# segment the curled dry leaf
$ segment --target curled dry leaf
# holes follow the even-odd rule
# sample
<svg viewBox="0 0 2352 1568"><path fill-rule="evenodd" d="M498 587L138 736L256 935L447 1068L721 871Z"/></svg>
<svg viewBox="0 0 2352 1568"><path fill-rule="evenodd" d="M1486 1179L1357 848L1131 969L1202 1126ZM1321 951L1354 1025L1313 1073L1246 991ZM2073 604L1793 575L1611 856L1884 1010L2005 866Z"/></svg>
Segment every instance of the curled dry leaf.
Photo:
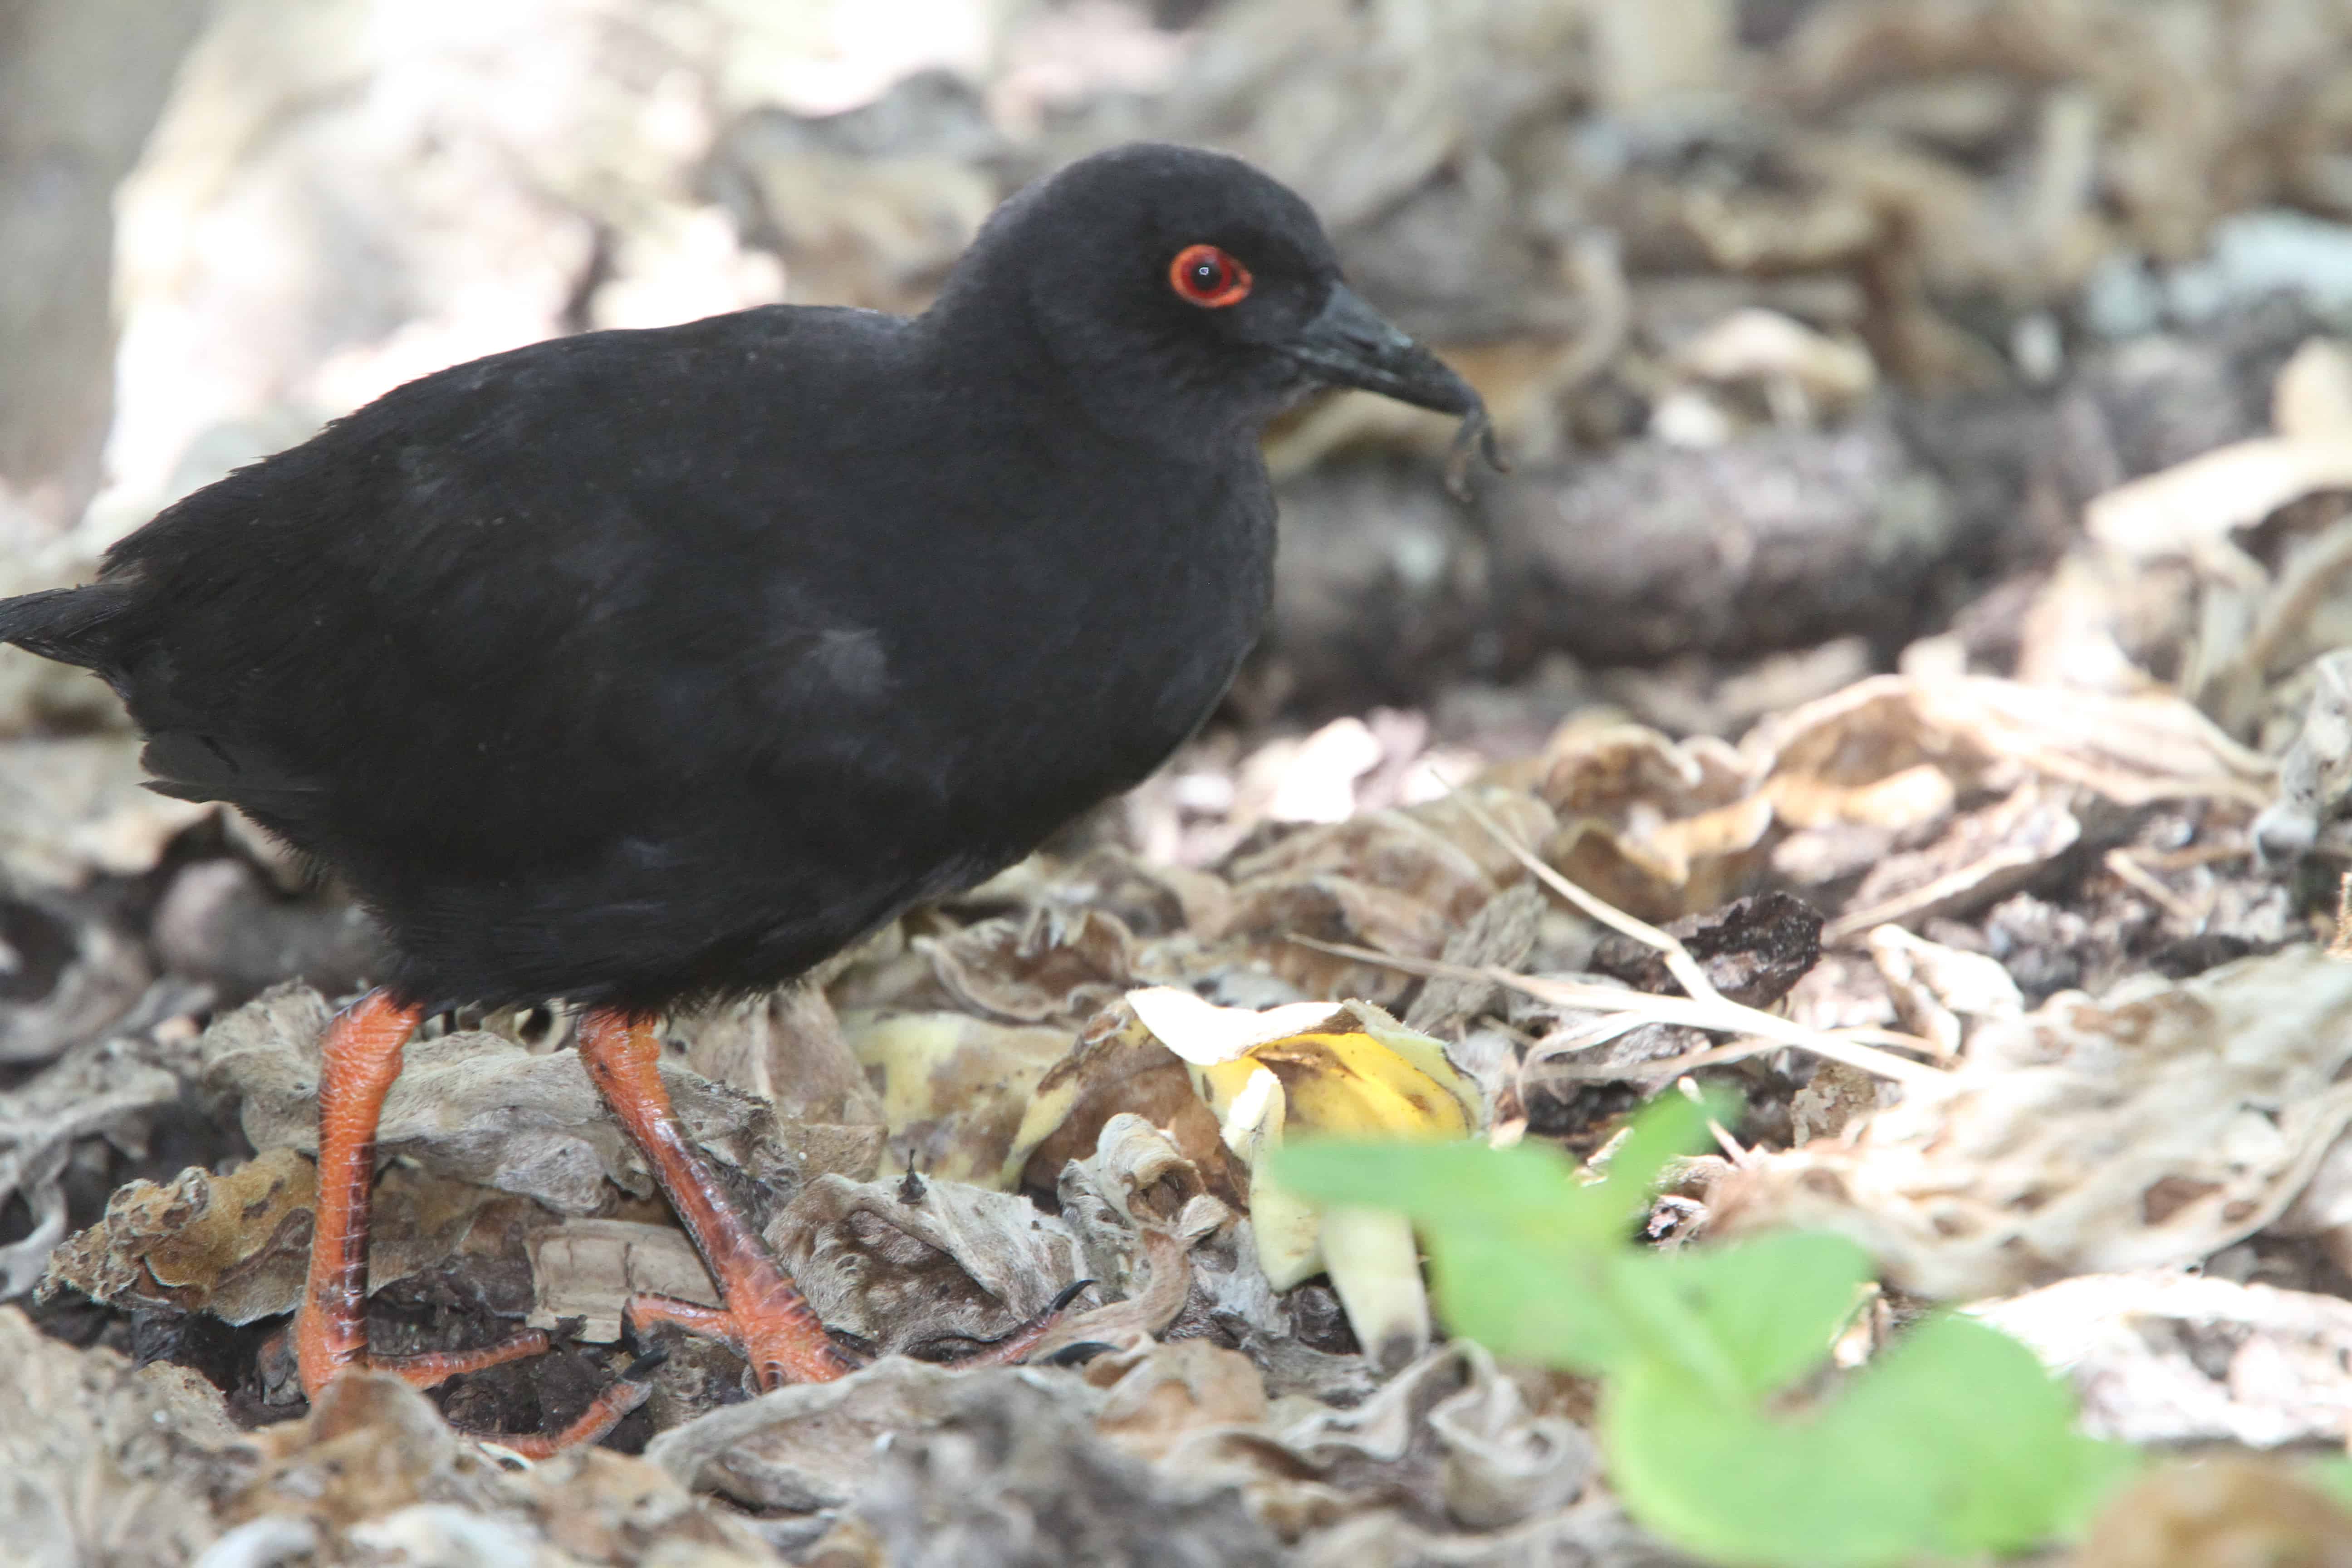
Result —
<svg viewBox="0 0 2352 1568"><path fill-rule="evenodd" d="M1869 933L1868 947L1904 1028L1931 1042L1939 1059L1956 1055L1963 1039L1963 1019L2002 1020L2019 1017L2025 1008L2022 994L2006 969L1990 956L1964 952L1916 936L1897 925L1879 925Z"/></svg>
<svg viewBox="0 0 2352 1568"><path fill-rule="evenodd" d="M141 787L145 775L138 762L141 742L135 733L116 732L0 742L0 879L19 889L77 889L99 875L135 877L153 869L170 840L215 809L163 796Z"/></svg>
<svg viewBox="0 0 2352 1568"><path fill-rule="evenodd" d="M1206 1193L1204 1178L1166 1133L1139 1116L1122 1112L1105 1123L1094 1155L1066 1167L1057 1186L1063 1214L1081 1248L1086 1277L1095 1280L1108 1304L1077 1316L1051 1334L1033 1358L1047 1354L1054 1344L1094 1342L1120 1344L1155 1338L1168 1329L1192 1299L1193 1284L1189 1255L1194 1244L1235 1219L1234 1210Z"/></svg>
<svg viewBox="0 0 2352 1568"><path fill-rule="evenodd" d="M1109 1121L1129 1113L1164 1131L1186 1163L1200 1173L1208 1191L1238 1206L1246 1184L1223 1143L1217 1118L1196 1095L1188 1068L1123 1002L1096 1018L1074 1047L1038 1081L994 1184L1051 1192L1068 1164L1095 1156Z"/></svg>
<svg viewBox="0 0 2352 1568"><path fill-rule="evenodd" d="M2170 1271L2074 1277L2022 1295L1970 1308L1969 1312L2019 1339L2074 1384L2085 1429L2097 1436L2142 1445L2235 1444L2256 1448L2341 1442L2352 1389L2352 1303L2333 1296Z"/></svg>
<svg viewBox="0 0 2352 1568"><path fill-rule="evenodd" d="M68 1287L116 1307L208 1312L232 1323L245 1323L293 1310L299 1300L313 1220L316 1169L290 1148L268 1151L226 1176L190 1168L166 1185L135 1181L116 1191L99 1222L72 1237L53 1255L44 1288ZM488 1188L396 1165L383 1173L375 1189L370 1284L373 1289L471 1252L499 1249L510 1224L529 1222L539 1211Z"/></svg>
<svg viewBox="0 0 2352 1568"><path fill-rule="evenodd" d="M940 982L957 1001L970 1010L1020 1023L1059 1022L1073 1027L1122 994L1136 979L1135 939L1121 920L1105 911L1044 905L1023 916L985 920L941 939L918 938L916 948L928 953Z"/></svg>
<svg viewBox="0 0 2352 1568"><path fill-rule="evenodd" d="M954 1339L982 1343L1000 1338L1044 1310L1061 1288L1077 1279L1078 1246L1060 1219L1040 1214L1024 1200L950 1181L929 1179L911 1203L898 1183L859 1183L829 1174L812 1180L768 1227L767 1237L823 1321L887 1353ZM691 1242L677 1228L606 1219L572 1219L534 1234L529 1240L535 1290L532 1325L551 1328L560 1319L581 1319L577 1338L607 1343L618 1338L623 1308L633 1292L665 1294L717 1306L719 1297ZM1176 1279L1182 1281L1181 1247Z"/></svg>
<svg viewBox="0 0 2352 1568"><path fill-rule="evenodd" d="M1855 889L1852 907L1825 928L1823 937L1832 942L1845 942L1880 926L1978 910L2022 886L2048 869L2080 841L2085 830L2070 805L2073 789L2035 780L1990 807L1957 816L1935 842L1920 849L1894 854L1878 860Z"/></svg>
<svg viewBox="0 0 2352 1568"><path fill-rule="evenodd" d="M1673 355L1673 367L1693 379L1727 386L1749 385L1759 389L1775 422L1790 426L1811 424L1818 416L1839 414L1872 391L1876 380L1875 368L1866 349L1822 334L1780 312L1749 306L1735 311L1684 344Z"/></svg>
<svg viewBox="0 0 2352 1568"><path fill-rule="evenodd" d="M1721 903L1754 872L1772 818L1771 802L1755 794L1756 775L1750 764L1721 741L1703 735L1678 742L1637 726L1621 726L1597 731L1567 730L1554 741L1542 760L1538 793L1559 816L1559 830L1549 841L1533 840L1565 875L1620 908L1644 919L1664 919Z"/></svg>
<svg viewBox="0 0 2352 1568"><path fill-rule="evenodd" d="M2352 353L2342 343L2313 338L2282 368L2273 387L2273 418L2279 434L2220 447L2183 462L2123 484L2088 501L2084 515L2085 531L2094 542L2135 558L2204 554L2235 531L2251 527L2281 507L2319 489L2352 489Z"/></svg>
<svg viewBox="0 0 2352 1568"><path fill-rule="evenodd" d="M1482 786L1467 805L1454 798L1379 812L1292 834L1265 850L1242 857L1227 868L1233 882L1232 904L1222 929L1201 933L1214 953L1230 952L1286 981L1299 994L1319 997L1360 996L1379 1004L1395 1001L1412 982L1404 973L1299 945L1294 936L1418 958L1437 958L1454 935L1502 889L1523 879L1524 872L1475 821L1474 809L1496 817L1525 842L1542 842L1554 826L1549 809L1523 792Z"/></svg>
<svg viewBox="0 0 2352 1568"><path fill-rule="evenodd" d="M688 1042L687 1064L714 1082L754 1095L772 1105L777 1135L809 1173L830 1170L858 1179L871 1178L879 1167L887 1135L886 1111L822 987L803 983L677 1021L677 1031Z"/></svg>
<svg viewBox="0 0 2352 1568"><path fill-rule="evenodd" d="M793 1385L712 1413L656 1437L646 1456L688 1487L715 1491L775 1517L844 1509L856 1522L815 1549L820 1562L836 1538L861 1562L1006 1568L1047 1561L1201 1563L1272 1568L1282 1560L1265 1527L1253 1517L1229 1481L1132 1458L1097 1436L1093 1421L1106 1396L1076 1373L1008 1368L957 1372L890 1359L829 1384Z"/></svg>
<svg viewBox="0 0 2352 1568"><path fill-rule="evenodd" d="M1110 1304L1078 1315L1046 1343L1094 1341L1133 1348L1161 1335L1181 1339L1209 1334L1241 1346L1277 1391L1349 1402L1370 1391L1370 1373L1360 1357L1315 1348L1304 1342L1295 1298L1277 1297L1259 1265L1249 1223L1206 1190L1204 1176L1164 1132L1131 1114L1107 1121L1096 1154L1064 1166L1056 1190L1062 1217L1080 1242L1087 1276L1098 1281Z"/></svg>
<svg viewBox="0 0 2352 1568"><path fill-rule="evenodd" d="M1444 964L1475 973L1491 966L1515 970L1523 965L1537 944L1548 904L1539 888L1521 882L1499 892L1449 937L1440 958ZM1488 1010L1500 998L1500 987L1489 979L1461 976L1432 976L1423 985L1404 1019L1406 1027L1433 1036L1450 1033Z"/></svg>
<svg viewBox="0 0 2352 1568"><path fill-rule="evenodd" d="M1359 994L1391 1002L1402 994L1410 983L1408 977L1300 945L1292 939L1304 937L1333 944L1350 944L1408 956L1436 956L1458 921L1440 908L1342 875L1327 873L1267 879L1237 888L1230 931L1254 954L1263 954L1268 969L1300 994Z"/></svg>
<svg viewBox="0 0 2352 1568"><path fill-rule="evenodd" d="M98 1040L76 1047L20 1088L0 1094L0 1204L21 1201L33 1221L30 1232L0 1247L0 1300L11 1299L32 1288L66 1232L68 1203L61 1178L77 1140L96 1135L128 1137L147 1113L176 1099L182 1090L179 1076L145 1057L135 1045Z"/></svg>
<svg viewBox="0 0 2352 1568"><path fill-rule="evenodd" d="M1785 812L1801 784L1829 784L1832 794L1813 810L1843 816L1854 809L1855 795L1926 762L1944 771L1961 791L2009 790L2031 773L2080 785L2120 805L2139 805L2165 800L2211 798L2260 805L2273 767L2267 759L2238 744L2189 703L2162 691L2123 697L2036 687L1985 676L1934 680L1876 677L1759 726L1743 742L1743 752L1770 759L1770 773L1793 783L1774 787L1776 808Z"/></svg>
<svg viewBox="0 0 2352 1568"><path fill-rule="evenodd" d="M622 1220L574 1217L534 1230L527 1241L534 1290L529 1326L551 1330L567 1320L574 1321L573 1337L588 1342L611 1343L620 1339L624 1308L634 1294L669 1296L712 1307L724 1304L690 1238L675 1226Z"/></svg>
<svg viewBox="0 0 2352 1568"><path fill-rule="evenodd" d="M689 1489L719 1493L751 1509L804 1511L842 1507L853 1500L869 1475L877 1447L894 1435L923 1430L945 1418L947 1393L959 1375L937 1365L890 1357L833 1382L790 1385L740 1405L726 1406L659 1435L646 1450L646 1458ZM992 1379L1016 1374L992 1370L972 1375Z"/></svg>
<svg viewBox="0 0 2352 1568"><path fill-rule="evenodd" d="M2272 387L2274 434L2216 446L2211 438L2193 444L2186 459L2127 480L2091 499L2084 507L2085 539L2063 563L2032 616L2020 669L2045 679L2146 686L2158 669L2233 733L2253 734L2274 709L2282 689L2276 678L2345 642L2352 611L2344 585L2352 557L2352 530L2338 506L2318 498L2352 489L2352 347L2315 337L2305 342L2279 372Z"/></svg>
<svg viewBox="0 0 2352 1568"><path fill-rule="evenodd" d="M2140 557L2198 553L2210 550L2231 532L2257 523L2280 507L2319 489L2352 489L2352 440L2341 437L2324 440L2262 437L2221 447L2159 472L2126 483L2088 503L2084 512L2085 531L2097 543Z"/></svg>
<svg viewBox="0 0 2352 1568"><path fill-rule="evenodd" d="M53 1058L77 1044L95 1037L131 1011L154 978L146 952L107 923L39 900L0 897L0 1066L16 1068Z"/></svg>
<svg viewBox="0 0 2352 1568"><path fill-rule="evenodd" d="M2074 1274L2186 1265L2273 1223L2304 1193L2352 1117L2352 1088L2341 1080L2352 1056L2352 968L2300 945L2225 965L2176 984L2146 978L2100 999L2063 993L2021 1018L1974 1030L1943 1092L1924 1086L1874 1118L1852 1142L1758 1155L1733 1170L1713 1194L1715 1225L1733 1233L1783 1226L1838 1230L1874 1250L1894 1284L1935 1299L1981 1299Z"/></svg>
<svg viewBox="0 0 2352 1568"><path fill-rule="evenodd" d="M1118 845L1100 845L1072 861L1040 853L1023 859L965 896L980 904L1002 900L1032 907L1047 906L1108 911L1139 939L1147 940L1187 930L1221 930L1231 898L1224 879L1208 871L1143 858Z"/></svg>
<svg viewBox="0 0 2352 1568"><path fill-rule="evenodd" d="M1202 1428L1254 1426L1267 1417L1269 1403L1263 1379L1250 1358L1199 1338L1147 1345L1099 1357L1087 1364L1086 1380L1107 1394L1096 1418L1097 1432L1126 1451L1151 1462L1164 1458L1187 1436Z"/></svg>
<svg viewBox="0 0 2352 1568"><path fill-rule="evenodd" d="M2289 859L2315 844L2324 826L2342 815L2352 790L2352 650L2330 654L2315 662L2313 686L2303 723L2279 766L2278 796L2255 818L2251 835L2260 853L2275 859Z"/></svg>
<svg viewBox="0 0 2352 1568"><path fill-rule="evenodd" d="M827 1325L858 1336L882 1352L901 1352L950 1337L981 1343L999 1340L1044 1310L1060 1290L1078 1279L1079 1250L1066 1226L1021 1197L949 1180L925 1179L920 1197L909 1203L898 1183L858 1183L830 1174L810 1181L767 1227L768 1242Z"/></svg>
<svg viewBox="0 0 2352 1568"><path fill-rule="evenodd" d="M1652 920L1717 907L1767 864L1800 885L1822 885L1876 868L1877 889L1832 928L1837 936L1991 898L2072 843L2063 820L2074 789L2123 806L2200 798L2255 806L2268 801L2272 763L2235 742L2188 703L2170 694L2109 695L2028 686L1988 677L1937 679L1882 675L1758 724L1736 750L1707 736L1675 742L1640 727L1563 731L1543 758L1539 791L1562 819L1545 858L1617 907ZM1999 794L2011 801L1961 827L1962 840L1916 860L1887 860L1900 847L1925 843L1966 799Z"/></svg>
<svg viewBox="0 0 2352 1568"><path fill-rule="evenodd" d="M1444 1515L1475 1530L1500 1529L1561 1507L1578 1497L1597 1472L1597 1453L1586 1433L1564 1417L1530 1412L1519 1388L1475 1342L1463 1342L1429 1352L1356 1409L1311 1414L1282 1432L1281 1446L1328 1483L1354 1489L1378 1476L1384 1488L1443 1504Z"/></svg>
<svg viewBox="0 0 2352 1568"><path fill-rule="evenodd" d="M1479 1564L1523 1560L1526 1531L1561 1549L1563 1561L1630 1562L1604 1547L1631 1548L1632 1531L1590 1491L1597 1462L1589 1439L1564 1415L1537 1409L1477 1346L1454 1345L1426 1356L1354 1409L1306 1414L1270 1396L1251 1360L1197 1339L1097 1357L1082 1374L1000 1369L958 1373L904 1361L882 1362L833 1384L794 1386L711 1413L656 1437L646 1456L683 1483L780 1516L844 1509L885 1536L921 1521L923 1541L955 1540L1030 1500L1050 1495L1057 1554L1080 1544L1107 1561L1147 1561L1131 1544L1148 1534L1159 1561L1182 1542L1211 1541L1200 1563L1357 1562L1380 1541L1443 1539L1446 1561Z"/></svg>
<svg viewBox="0 0 2352 1568"><path fill-rule="evenodd" d="M231 1454L237 1438L216 1393L194 1372L160 1363L138 1368L111 1349L78 1350L43 1335L19 1312L0 1310L0 1447L9 1558L18 1563L48 1565L102 1562L128 1568L178 1568L194 1559L219 1531L210 1500L237 1477L239 1463Z"/></svg>
<svg viewBox="0 0 2352 1568"><path fill-rule="evenodd" d="M1727 999L1752 1007L1769 1007L1786 994L1821 959L1822 916L1804 901L1783 892L1770 892L1735 900L1717 910L1672 921L1664 928L1696 961L1706 979ZM1684 989L1671 973L1665 956L1657 947L1620 932L1611 932L1596 944L1591 963L1592 970L1641 990L1672 994Z"/></svg>
<svg viewBox="0 0 2352 1568"><path fill-rule="evenodd" d="M1512 1095L1536 1110L1577 1094L1584 1084L1633 1082L1654 1092L1688 1067L1684 1058L1710 1046L1707 1033L1684 1025L1654 1024L1622 1029L1605 1008L1575 1005L1515 991L1509 1015L1514 1026L1537 1037L1517 1063ZM1787 994L1821 959L1821 914L1790 894L1773 892L1740 900L1717 910L1672 921L1664 929L1696 963L1702 976L1726 999L1750 1008L1769 1008ZM1591 970L1644 993L1687 994L1658 947L1622 932L1611 932L1595 946Z"/></svg>
<svg viewBox="0 0 2352 1568"><path fill-rule="evenodd" d="M667 1474L645 1461L595 1447L573 1448L539 1464L509 1470L456 1433L425 1396L394 1375L355 1371L340 1375L320 1394L304 1420L268 1429L255 1441L259 1472L228 1499L219 1516L255 1542L298 1539L286 1524L307 1526L312 1551L321 1561L501 1562L639 1562L648 1538L663 1542L664 1557L721 1568L768 1568L775 1557L746 1523L698 1503Z"/></svg>
<svg viewBox="0 0 2352 1568"><path fill-rule="evenodd" d="M1498 852L1474 814L1483 809L1523 842L1539 841L1552 826L1549 811L1521 792L1482 785L1469 789L1467 803L1450 795L1433 802L1366 814L1335 825L1293 833L1265 849L1238 858L1225 868L1237 889L1267 879L1339 873L1465 918L1501 885L1520 879L1521 870L1507 854Z"/></svg>

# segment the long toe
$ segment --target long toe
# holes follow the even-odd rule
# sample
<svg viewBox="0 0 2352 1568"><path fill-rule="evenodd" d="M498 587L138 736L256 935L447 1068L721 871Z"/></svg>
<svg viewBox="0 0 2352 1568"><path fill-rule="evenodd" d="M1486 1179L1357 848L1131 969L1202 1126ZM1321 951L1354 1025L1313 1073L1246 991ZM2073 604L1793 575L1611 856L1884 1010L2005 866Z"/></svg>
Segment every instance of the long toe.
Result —
<svg viewBox="0 0 2352 1568"><path fill-rule="evenodd" d="M418 1388L432 1388L454 1376L483 1370L543 1353L550 1346L549 1337L541 1330L525 1330L490 1345L468 1351L430 1352L394 1356L365 1352L361 1363L372 1370L393 1373Z"/></svg>
<svg viewBox="0 0 2352 1568"><path fill-rule="evenodd" d="M1095 1282L1084 1279L1063 1289L1046 1308L1004 1338L970 1354L943 1363L959 1369L1019 1363L1030 1358L1030 1353L1066 1321L1069 1306Z"/></svg>
<svg viewBox="0 0 2352 1568"><path fill-rule="evenodd" d="M659 1295L632 1295L625 1311L633 1329L641 1331L659 1323L727 1344L749 1362L763 1392L790 1384L832 1381L865 1364L863 1359L837 1343L795 1290L780 1302L749 1293L740 1306L711 1307Z"/></svg>
<svg viewBox="0 0 2352 1568"><path fill-rule="evenodd" d="M605 1387L579 1417L556 1432L541 1434L505 1434L457 1428L467 1436L501 1446L531 1459L543 1459L570 1447L594 1443L611 1432L619 1422L645 1403L651 1394L651 1384L635 1368Z"/></svg>

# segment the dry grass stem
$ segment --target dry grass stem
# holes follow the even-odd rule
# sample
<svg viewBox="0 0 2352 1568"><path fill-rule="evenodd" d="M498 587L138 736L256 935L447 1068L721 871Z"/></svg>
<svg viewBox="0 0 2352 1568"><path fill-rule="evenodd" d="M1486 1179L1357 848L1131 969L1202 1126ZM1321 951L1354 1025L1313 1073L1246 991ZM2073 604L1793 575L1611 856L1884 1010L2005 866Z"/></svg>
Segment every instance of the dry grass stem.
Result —
<svg viewBox="0 0 2352 1568"><path fill-rule="evenodd" d="M1930 1042L1895 1031L1864 1027L1820 1030L1728 1000L1717 992L1706 996L1667 996L1611 984L1522 975L1498 967L1479 968L1389 954L1370 949L1294 935L1286 940L1317 950L1431 978L1487 980L1549 1002L1603 1014L1593 1025L1572 1035L1549 1037L1536 1047L1549 1056L1589 1048L1646 1024L1677 1025L1714 1032L1759 1037L1756 1042L1729 1055L1705 1054L1716 1060L1729 1060L1767 1049L1792 1047L1908 1086L1940 1086L1950 1081L1947 1072L1895 1054L1882 1046L1932 1053ZM1654 1065L1658 1076L1704 1062L1686 1057Z"/></svg>
<svg viewBox="0 0 2352 1568"><path fill-rule="evenodd" d="M1616 908L1570 880L1512 837L1476 801L1456 784L1452 795L1482 828L1542 883L1593 920L1661 952L1668 970L1692 997L1723 1000L1697 961L1676 937Z"/></svg>
<svg viewBox="0 0 2352 1568"><path fill-rule="evenodd" d="M2166 886L2136 858L2123 848L2108 850L2102 863L2122 882L2191 928L2202 927L2205 914Z"/></svg>

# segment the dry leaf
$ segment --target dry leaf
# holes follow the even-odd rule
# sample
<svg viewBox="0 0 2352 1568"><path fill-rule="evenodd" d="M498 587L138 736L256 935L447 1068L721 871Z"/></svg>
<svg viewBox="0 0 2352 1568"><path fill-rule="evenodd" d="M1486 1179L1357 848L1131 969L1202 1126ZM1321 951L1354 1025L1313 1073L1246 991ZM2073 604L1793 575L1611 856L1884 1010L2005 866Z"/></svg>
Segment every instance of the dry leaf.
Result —
<svg viewBox="0 0 2352 1568"><path fill-rule="evenodd" d="M809 1182L767 1227L769 1245L827 1326L858 1336L880 1352L900 1352L951 1337L978 1344L1000 1340L1044 1311L1060 1290L1078 1279L1078 1249L1066 1225L1021 1197L949 1180L922 1179L919 1195L909 1202L899 1183L856 1183L829 1174Z"/></svg>
<svg viewBox="0 0 2352 1568"><path fill-rule="evenodd" d="M961 1013L942 1011L891 1015L849 1014L842 1020L848 1045L878 1088L892 1147L925 1173L956 1181L994 1185L1018 1175L1022 1136L1045 1076L1071 1051L1072 1036L1066 1027L999 1024Z"/></svg>
<svg viewBox="0 0 2352 1568"><path fill-rule="evenodd" d="M2178 1446L2225 1443L2257 1448L2343 1442L2352 1399L2352 1305L2337 1297L2168 1272L2074 1277L2021 1296L1972 1307L1969 1311L2021 1341L2074 1384L2084 1429L2095 1436L2140 1445Z"/></svg>
<svg viewBox="0 0 2352 1568"><path fill-rule="evenodd" d="M2352 1091L2340 1079L2352 1057L2352 968L2300 945L2221 966L2177 984L2147 978L2100 998L2063 993L2021 1018L1974 1030L1944 1094L1913 1090L1848 1142L1759 1155L1734 1169L1712 1196L1716 1226L1736 1233L1780 1226L1837 1229L1874 1250L1895 1285L1936 1299L1976 1300L2076 1274L2188 1265L2273 1222L2304 1192L2352 1116Z"/></svg>

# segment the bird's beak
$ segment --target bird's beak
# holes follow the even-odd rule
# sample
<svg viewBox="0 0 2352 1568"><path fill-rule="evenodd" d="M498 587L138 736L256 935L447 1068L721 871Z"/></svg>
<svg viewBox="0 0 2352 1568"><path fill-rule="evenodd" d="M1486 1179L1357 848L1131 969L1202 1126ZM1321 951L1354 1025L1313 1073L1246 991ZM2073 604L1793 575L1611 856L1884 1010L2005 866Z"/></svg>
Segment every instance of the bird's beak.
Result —
<svg viewBox="0 0 2352 1568"><path fill-rule="evenodd" d="M1466 467L1474 450L1497 471L1505 468L1485 405L1475 389L1436 356L1385 320L1346 285L1335 283L1325 305L1285 347L1288 355L1315 379L1329 384L1365 389L1422 407L1463 416L1447 474L1448 486L1458 495L1466 495Z"/></svg>
<svg viewBox="0 0 2352 1568"><path fill-rule="evenodd" d="M1344 284L1335 284L1323 309L1285 346L1288 355L1317 379L1331 384L1361 388L1437 412L1464 415L1482 406L1476 391L1434 355L1388 321Z"/></svg>

